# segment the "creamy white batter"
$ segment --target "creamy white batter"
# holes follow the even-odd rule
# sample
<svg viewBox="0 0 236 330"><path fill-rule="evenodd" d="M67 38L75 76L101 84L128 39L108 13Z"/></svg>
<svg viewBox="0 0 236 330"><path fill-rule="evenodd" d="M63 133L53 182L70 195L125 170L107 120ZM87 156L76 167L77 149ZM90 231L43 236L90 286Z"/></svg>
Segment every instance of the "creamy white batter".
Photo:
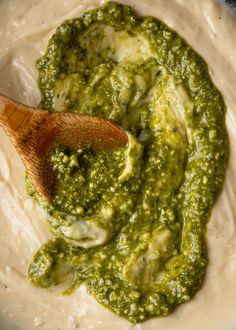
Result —
<svg viewBox="0 0 236 330"><path fill-rule="evenodd" d="M236 81L236 18L215 0L120 0L120 2L130 4L139 14L156 16L182 35L195 50L202 55L207 62L214 81L224 96L228 109L226 119L231 149L229 164L223 191L214 209L209 223L207 236L209 257L209 264L204 286L190 302L179 307L176 311L166 318L151 320L135 326L102 307L82 287L73 295L64 297L55 292L32 287L26 280L27 265L31 256L49 236L47 228L35 204L26 194L24 186L24 168L19 158L4 132L0 129L0 282L0 330L31 330L38 327L45 330L73 329L86 330L90 329L101 330L156 330L160 329L175 330L236 330L236 172L236 95L235 91ZM64 19L79 16L83 11L101 5L100 0L0 0L0 92L25 103L36 106L40 99L37 84L37 72L34 66L36 59L45 51L48 40L55 29Z"/></svg>

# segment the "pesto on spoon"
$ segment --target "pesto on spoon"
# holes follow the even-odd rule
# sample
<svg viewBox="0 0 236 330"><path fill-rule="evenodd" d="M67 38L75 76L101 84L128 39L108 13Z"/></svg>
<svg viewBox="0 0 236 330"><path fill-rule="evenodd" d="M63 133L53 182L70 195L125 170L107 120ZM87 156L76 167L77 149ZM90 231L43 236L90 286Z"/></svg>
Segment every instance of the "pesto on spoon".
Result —
<svg viewBox="0 0 236 330"><path fill-rule="evenodd" d="M10 138L17 150L26 168L37 191L43 199L49 199L53 193L55 180L48 158L54 144L66 146L72 149L80 147L88 147L94 150L108 150L123 147L128 144L128 137L124 130L111 122L92 116L69 113L53 113L32 108L12 100L0 94L0 123Z"/></svg>

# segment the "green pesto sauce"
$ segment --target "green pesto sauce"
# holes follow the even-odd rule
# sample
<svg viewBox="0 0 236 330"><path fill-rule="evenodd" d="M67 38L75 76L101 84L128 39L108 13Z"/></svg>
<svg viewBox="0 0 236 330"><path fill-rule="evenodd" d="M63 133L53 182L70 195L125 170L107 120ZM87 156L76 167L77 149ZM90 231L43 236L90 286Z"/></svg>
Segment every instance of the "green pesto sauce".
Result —
<svg viewBox="0 0 236 330"><path fill-rule="evenodd" d="M67 282L67 294L84 283L97 300L117 314L133 322L141 322L152 317L165 316L172 312L178 305L191 299L203 283L207 262L205 228L212 207L222 186L228 153L227 135L224 123L225 107L222 96L212 83L205 62L176 33L154 18L144 18L136 16L129 7L109 2L96 9L86 12L83 16L62 23L50 40L47 51L37 62L42 108L52 111L68 111L94 115L114 121L129 132L129 147L106 152L96 153L89 149L69 150L59 145L49 157L56 177L56 191L49 203L41 200L27 178L28 193L47 211L47 220L55 237L40 248L29 265L29 279L35 286L48 287Z"/></svg>

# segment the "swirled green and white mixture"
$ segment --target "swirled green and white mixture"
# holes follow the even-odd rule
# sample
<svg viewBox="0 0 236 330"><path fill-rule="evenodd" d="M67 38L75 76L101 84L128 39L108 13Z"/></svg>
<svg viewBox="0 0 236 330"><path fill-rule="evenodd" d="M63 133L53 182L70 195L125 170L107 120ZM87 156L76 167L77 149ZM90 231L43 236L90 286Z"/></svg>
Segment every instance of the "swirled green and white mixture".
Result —
<svg viewBox="0 0 236 330"><path fill-rule="evenodd" d="M55 237L39 249L29 265L29 279L35 286L48 287L64 282L68 283L67 294L84 283L97 300L117 314L135 322L140 322L152 317L165 316L174 310L177 305L189 301L202 285L207 264L205 228L212 207L222 186L228 151L227 137L224 122L225 106L222 97L211 81L206 64L176 33L154 18L142 18L134 15L129 7L109 2L99 8L87 12L81 17L64 22L50 40L47 51L37 62L39 73L39 85L42 97L41 107L51 111L68 111L94 115L114 121L129 132L129 147L96 153L89 149L69 150L59 145L51 155L51 161L56 179L56 191L49 203L41 200L27 178L28 193L46 210L48 222Z"/></svg>

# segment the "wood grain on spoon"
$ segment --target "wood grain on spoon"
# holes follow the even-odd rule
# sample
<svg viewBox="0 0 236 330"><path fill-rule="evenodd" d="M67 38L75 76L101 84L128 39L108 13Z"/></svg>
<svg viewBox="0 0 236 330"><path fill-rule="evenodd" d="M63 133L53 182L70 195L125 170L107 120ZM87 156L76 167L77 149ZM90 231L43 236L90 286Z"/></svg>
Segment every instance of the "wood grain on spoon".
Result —
<svg viewBox="0 0 236 330"><path fill-rule="evenodd" d="M23 162L38 193L45 199L49 199L54 187L54 176L49 162L48 151L50 147L55 143L62 144L70 148L74 149L80 146L89 146L96 151L105 150L126 146L128 143L128 136L122 128L109 121L88 115L60 112L61 113L50 112L33 108L16 102L0 94L0 124L7 133L18 152Z"/></svg>

